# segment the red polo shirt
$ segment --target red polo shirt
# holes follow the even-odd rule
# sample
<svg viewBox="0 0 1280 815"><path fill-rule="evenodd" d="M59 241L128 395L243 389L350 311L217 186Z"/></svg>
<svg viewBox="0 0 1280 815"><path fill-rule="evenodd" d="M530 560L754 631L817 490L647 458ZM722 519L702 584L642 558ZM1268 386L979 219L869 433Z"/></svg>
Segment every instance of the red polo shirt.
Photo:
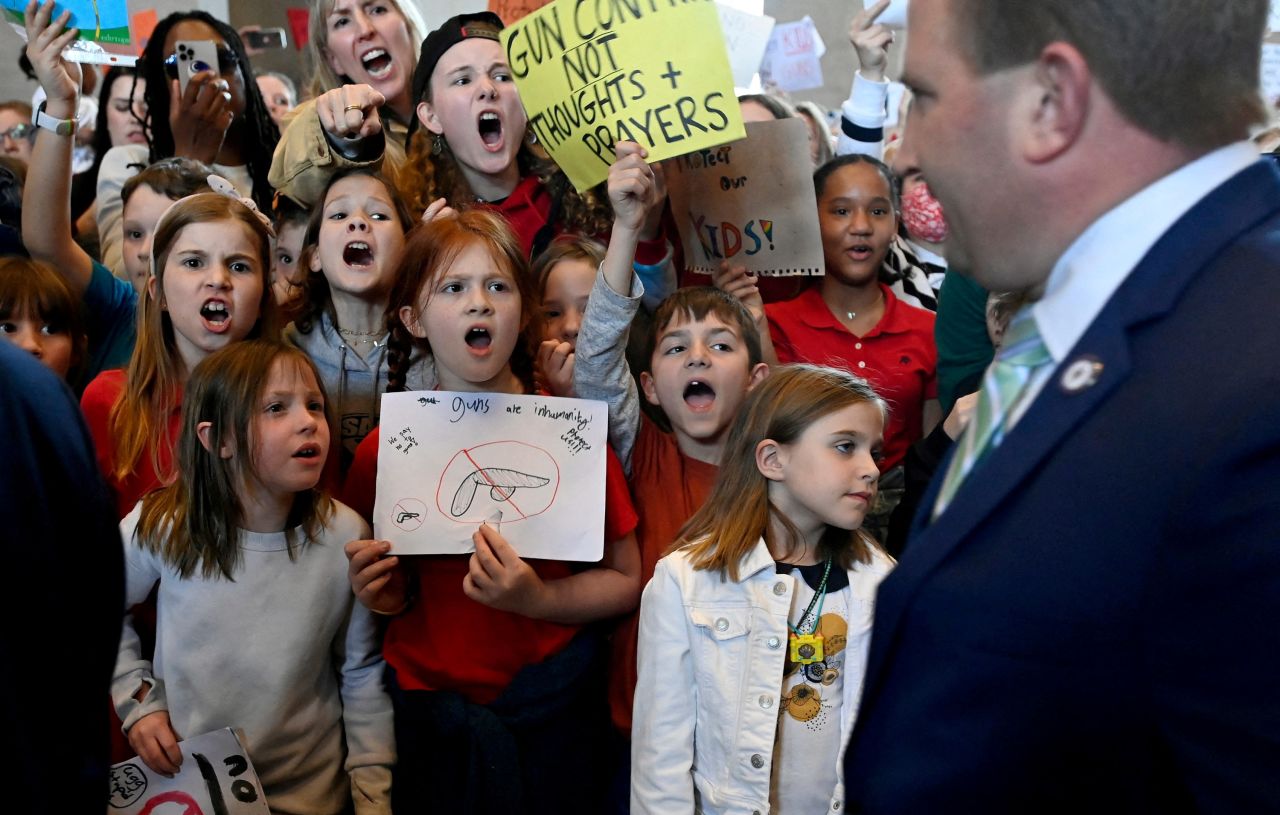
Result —
<svg viewBox="0 0 1280 815"><path fill-rule="evenodd" d="M885 300L884 313L880 321L863 337L856 336L841 324L822 299L820 286L811 286L792 301L768 304L765 308L776 353L781 363L804 362L842 368L865 378L888 403L890 410L888 424L885 430L883 472L900 463L910 445L922 437L923 406L926 400L936 398L936 348L934 340L935 315L929 311L902 303L886 285L880 284Z"/></svg>

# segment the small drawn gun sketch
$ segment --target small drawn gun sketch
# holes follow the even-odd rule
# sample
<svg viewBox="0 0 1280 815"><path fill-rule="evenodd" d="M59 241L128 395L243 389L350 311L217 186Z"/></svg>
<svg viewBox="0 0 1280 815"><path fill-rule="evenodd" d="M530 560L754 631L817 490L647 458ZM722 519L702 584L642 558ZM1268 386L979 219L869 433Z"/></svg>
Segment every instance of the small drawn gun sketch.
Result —
<svg viewBox="0 0 1280 815"><path fill-rule="evenodd" d="M402 511L397 514L395 521L396 524L401 524L407 520L419 518L421 513Z"/></svg>
<svg viewBox="0 0 1280 815"><path fill-rule="evenodd" d="M500 502L507 502L519 488L537 488L549 483L549 478L523 473L515 470L499 468L482 468L474 471L461 482L452 501L451 514L455 517L459 517L469 509L479 488L488 485L491 499Z"/></svg>

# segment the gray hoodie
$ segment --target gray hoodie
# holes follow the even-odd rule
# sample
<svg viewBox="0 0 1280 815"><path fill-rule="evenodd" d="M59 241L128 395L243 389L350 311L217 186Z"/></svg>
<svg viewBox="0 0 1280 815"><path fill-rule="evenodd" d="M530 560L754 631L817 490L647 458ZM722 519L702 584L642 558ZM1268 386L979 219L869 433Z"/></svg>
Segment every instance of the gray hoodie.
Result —
<svg viewBox="0 0 1280 815"><path fill-rule="evenodd" d="M380 397L386 391L388 377L387 350L387 336L377 342L366 360L349 348L337 331L330 314L325 313L313 325L310 332L302 333L293 322L285 330L286 340L305 352L316 365L330 405L330 414L334 417L342 451L340 459L341 471L345 473L360 442L378 423L380 412ZM406 376L406 391L431 390L437 386L434 363L428 354L415 353Z"/></svg>

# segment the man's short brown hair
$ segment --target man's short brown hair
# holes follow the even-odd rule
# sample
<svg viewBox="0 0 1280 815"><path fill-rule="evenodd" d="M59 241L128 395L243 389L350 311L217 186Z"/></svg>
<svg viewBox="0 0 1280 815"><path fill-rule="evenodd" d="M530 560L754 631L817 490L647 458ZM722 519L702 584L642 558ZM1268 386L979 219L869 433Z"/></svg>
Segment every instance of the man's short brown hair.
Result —
<svg viewBox="0 0 1280 815"><path fill-rule="evenodd" d="M1120 112L1134 124L1159 139L1198 149L1209 149L1247 137L1249 127L1267 119L1259 91L1260 48L1268 12L1268 0L953 0L952 9L968 59L981 74L1033 62L1047 44L1063 40L1078 49Z"/></svg>

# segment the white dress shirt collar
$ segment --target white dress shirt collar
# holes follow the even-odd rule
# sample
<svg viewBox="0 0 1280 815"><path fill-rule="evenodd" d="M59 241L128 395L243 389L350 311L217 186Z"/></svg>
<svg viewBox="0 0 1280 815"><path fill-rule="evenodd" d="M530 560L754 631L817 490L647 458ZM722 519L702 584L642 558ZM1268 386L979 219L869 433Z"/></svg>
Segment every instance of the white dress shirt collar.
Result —
<svg viewBox="0 0 1280 815"><path fill-rule="evenodd" d="M1056 364L1062 362L1113 294L1143 258L1176 221L1213 190L1258 160L1257 150L1248 142L1238 142L1210 153L1156 181L1099 218L1064 252L1051 272L1042 298L1032 307L1037 326Z"/></svg>

